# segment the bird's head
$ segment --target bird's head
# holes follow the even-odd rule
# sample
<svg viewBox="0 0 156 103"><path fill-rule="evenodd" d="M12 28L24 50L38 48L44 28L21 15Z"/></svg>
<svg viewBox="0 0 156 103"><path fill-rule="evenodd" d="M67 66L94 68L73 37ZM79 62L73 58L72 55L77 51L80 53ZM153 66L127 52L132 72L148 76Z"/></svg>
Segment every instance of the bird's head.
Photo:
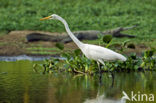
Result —
<svg viewBox="0 0 156 103"><path fill-rule="evenodd" d="M60 17L58 15L54 14L51 15L47 17L43 17L45 18L39 19L41 20L54 19L58 19Z"/></svg>

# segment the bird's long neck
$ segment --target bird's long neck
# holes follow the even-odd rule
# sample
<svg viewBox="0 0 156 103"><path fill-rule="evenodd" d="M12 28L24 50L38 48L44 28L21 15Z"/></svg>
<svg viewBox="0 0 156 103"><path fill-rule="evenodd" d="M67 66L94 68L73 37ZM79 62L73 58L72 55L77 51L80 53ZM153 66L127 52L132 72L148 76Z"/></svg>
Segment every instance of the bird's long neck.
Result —
<svg viewBox="0 0 156 103"><path fill-rule="evenodd" d="M82 42L78 40L70 30L68 24L67 23L63 18L59 17L58 20L60 20L64 25L67 32L67 33L76 44L80 49L81 49L81 48L83 44Z"/></svg>

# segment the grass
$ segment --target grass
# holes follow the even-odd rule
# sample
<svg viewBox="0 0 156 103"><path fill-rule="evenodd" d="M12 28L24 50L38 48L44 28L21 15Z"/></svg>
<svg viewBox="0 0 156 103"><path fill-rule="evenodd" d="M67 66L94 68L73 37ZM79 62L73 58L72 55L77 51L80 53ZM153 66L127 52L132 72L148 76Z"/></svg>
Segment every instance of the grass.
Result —
<svg viewBox="0 0 156 103"><path fill-rule="evenodd" d="M46 55L55 55L59 53L61 51L57 48L51 48L37 47L28 47L27 49L26 47L27 53L32 54Z"/></svg>
<svg viewBox="0 0 156 103"><path fill-rule="evenodd" d="M71 2L71 0L64 1L60 0L56 0L52 2L51 0L42 0L38 1L30 0L29 1L23 0L24 1L16 0L12 1L8 0L1 0L0 9L0 13L4 15L1 15L0 18L1 25L0 26L0 30L4 30L8 31L15 30L24 30L22 29L31 30L41 30L55 32L60 32L64 31L64 27L63 26L60 22L54 21L46 21L42 22L38 20L41 18L50 15L54 13L58 14L67 20L70 26L70 27L73 31L80 30L87 30L91 29L100 30L104 30L122 26L125 26L138 25L137 29L133 31L132 29L131 34L136 34L144 36L144 35L153 36L156 32L155 28L156 26L155 22L156 20L156 14L155 16L156 6L155 8L156 1L154 0L143 0L145 1L137 0L130 0L132 1L124 0L116 0L112 1L108 0L102 1L104 0L75 0Z"/></svg>
<svg viewBox="0 0 156 103"><path fill-rule="evenodd" d="M55 20L39 21L40 18L51 15L51 14L55 13L65 18L69 24L70 28L73 31L84 30L100 30L102 31L115 28L118 27L127 27L135 25L138 25L135 29L123 32L125 33L138 36L134 39L130 41L136 44L140 43L144 43L145 45L150 46L154 48L156 48L156 28L155 30L156 25L155 20L156 22L156 14L155 16L156 8L156 0L73 0L75 1L69 0L64 1L60 0L54 0L56 1L47 0L35 0L37 1L32 0L26 1L28 0L13 0L15 1L9 0L1 0L0 7L0 35L2 35L6 34L10 31L17 30L37 30L55 32L65 32L64 25L60 22ZM127 38L124 38L120 39L113 39L114 42L119 42L127 40ZM98 44L98 40L93 40L95 41L84 41L91 43Z"/></svg>
<svg viewBox="0 0 156 103"><path fill-rule="evenodd" d="M30 54L41 55L55 55L59 52L54 52L42 51L32 51L28 54L32 53Z"/></svg>
<svg viewBox="0 0 156 103"><path fill-rule="evenodd" d="M57 48L49 48L37 47L39 48L35 47L30 47L26 49L29 50L37 50L48 51L46 50L50 51L53 50L57 51L61 51Z"/></svg>

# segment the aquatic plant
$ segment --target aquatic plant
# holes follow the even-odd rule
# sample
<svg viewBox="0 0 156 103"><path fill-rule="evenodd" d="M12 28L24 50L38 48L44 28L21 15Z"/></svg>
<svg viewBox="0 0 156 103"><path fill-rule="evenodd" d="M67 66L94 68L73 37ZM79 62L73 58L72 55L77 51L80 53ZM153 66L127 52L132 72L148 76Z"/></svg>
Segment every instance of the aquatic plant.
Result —
<svg viewBox="0 0 156 103"><path fill-rule="evenodd" d="M42 64L43 69L44 67L43 73L63 72L77 73L86 74L92 74L100 72L98 70L98 68L97 63L95 61L87 59L83 54L82 55L79 49L78 49L73 52L75 53L63 53L61 57L65 59L64 60L56 59L57 58L52 58L49 60L45 60L45 62L46 63ZM101 72L111 72L115 71L119 72L124 71L128 72L129 71L139 71L152 70L156 70L156 60L153 56L146 57L144 54L143 57L137 57L136 54L131 54L131 55L127 57L127 61L123 62L119 61L113 62L105 62L105 66L101 65ZM145 54L150 51L152 50L149 50L144 53Z"/></svg>
<svg viewBox="0 0 156 103"><path fill-rule="evenodd" d="M92 74L97 73L99 72L97 63L95 62L97 61L87 59L83 54L82 54L80 49L76 49L74 52L66 53L63 52L63 48L64 48L63 44L60 43L56 45L61 51L61 58L63 58L64 59L52 58L48 60L45 60L45 62L43 65L42 63L43 73L63 72L77 73L86 74ZM101 65L101 72L112 72L117 71L115 72L128 71L141 71L152 70L156 70L156 59L154 56L155 49L153 49L145 51L141 57L139 57L134 53L128 56L127 55L127 60L123 62L123 61L105 62L105 66ZM107 47L109 47L112 38L109 36L105 36L107 37L103 37L103 42L107 44ZM124 48L127 42L127 41L122 45L123 47L121 48ZM106 39L106 43L105 41ZM123 52L123 49L122 50Z"/></svg>

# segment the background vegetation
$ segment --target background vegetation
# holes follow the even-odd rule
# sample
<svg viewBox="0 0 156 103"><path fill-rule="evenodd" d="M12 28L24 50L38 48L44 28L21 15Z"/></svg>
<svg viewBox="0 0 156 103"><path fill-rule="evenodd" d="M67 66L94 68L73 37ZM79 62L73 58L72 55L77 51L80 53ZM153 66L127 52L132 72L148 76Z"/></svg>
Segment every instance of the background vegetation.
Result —
<svg viewBox="0 0 156 103"><path fill-rule="evenodd" d="M138 26L135 29L127 31L124 32L126 33L138 36L137 37L136 39L131 39L131 42L133 42L137 44L140 43L144 43L148 46L150 46L155 47L156 43L156 22L155 24L156 18L156 0L73 0L75 1L67 0L34 0L1 0L0 7L0 35L5 34L10 31L17 30L37 30L55 32L65 32L64 26L59 22L55 20L41 21L39 21L40 18L51 15L51 14L55 13L61 16L67 20L72 31L83 30L102 30L102 31L115 28L118 27L124 27L136 25ZM114 39L112 40L119 42L124 41L128 38L123 38L125 39ZM91 43L97 43L97 41L91 41Z"/></svg>
<svg viewBox="0 0 156 103"><path fill-rule="evenodd" d="M8 31L15 30L21 30L25 29L32 30L42 30L54 32L63 32L64 30L63 25L59 22L54 21L50 21L40 22L39 19L46 16L50 15L54 13L58 14L67 20L69 24L71 29L75 31L78 30L86 30L91 29L102 30L109 29L117 27L124 26L138 25L138 29L130 33L132 33L140 35L146 35L151 36L155 34L156 32L155 28L156 26L155 22L156 20L156 14L155 16L156 8L156 1L154 0L75 0L71 2L71 0L65 0L67 1L59 0L35 0L37 1L32 0L26 1L28 0L1 0L0 7L0 15L1 13L0 20L1 24L0 25L0 30L4 30Z"/></svg>

